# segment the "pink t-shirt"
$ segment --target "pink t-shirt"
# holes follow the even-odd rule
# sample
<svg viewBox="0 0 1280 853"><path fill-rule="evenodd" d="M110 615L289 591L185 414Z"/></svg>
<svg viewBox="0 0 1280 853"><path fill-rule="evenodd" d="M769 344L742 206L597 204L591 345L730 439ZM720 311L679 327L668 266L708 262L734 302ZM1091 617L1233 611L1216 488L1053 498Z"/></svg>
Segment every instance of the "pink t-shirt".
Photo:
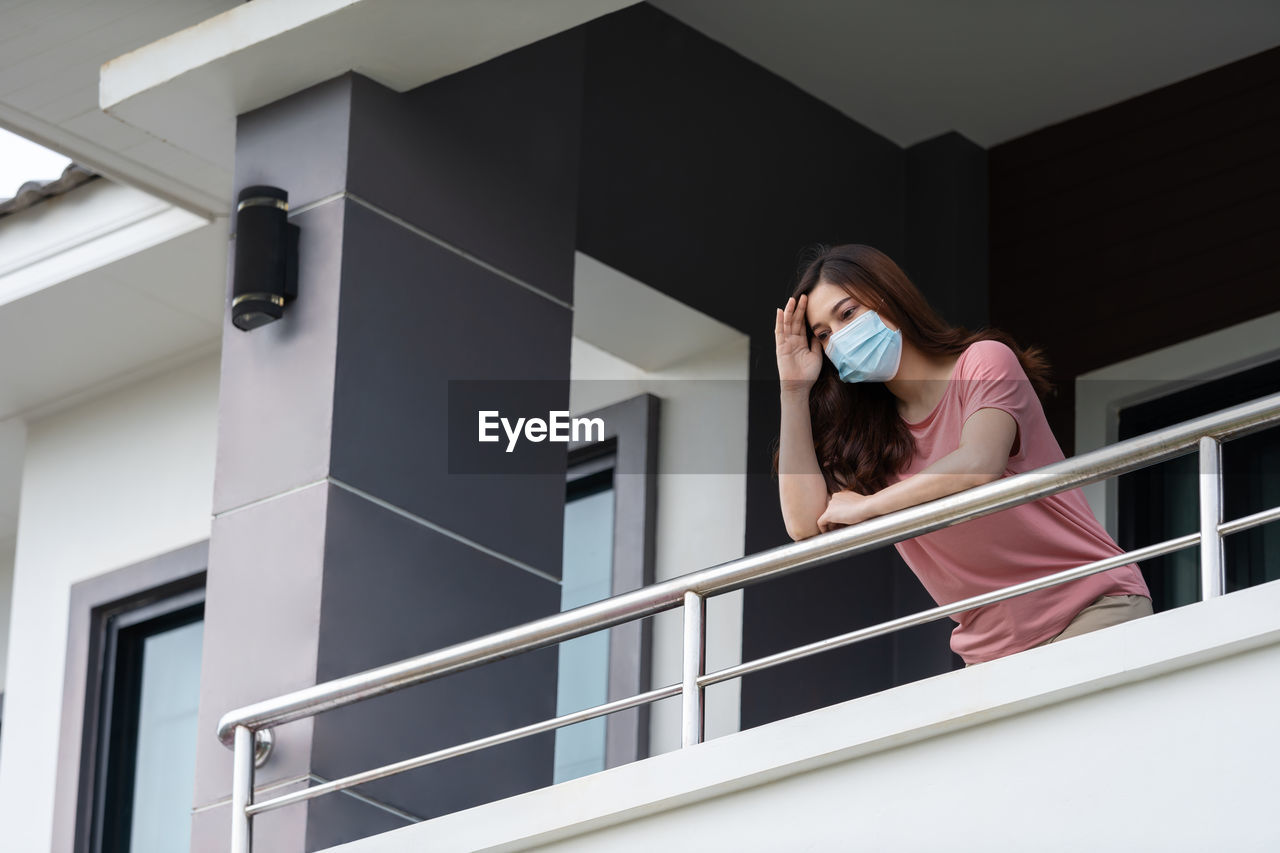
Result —
<svg viewBox="0 0 1280 853"><path fill-rule="evenodd" d="M945 604L1078 566L1123 552L1095 517L1079 487L910 539L894 545L937 603ZM996 408L1008 412L1017 422L1018 430L1004 475L1022 473L1065 458L1049 426L1038 397L1012 349L997 340L979 340L962 351L941 401L924 420L907 424L916 441L917 452L908 465L888 480L892 484L925 468L958 448L963 424L979 408ZM958 624L951 634L951 648L968 663L987 661L1033 646L1060 633L1081 610L1101 595L1151 594L1137 566L1131 564L951 616Z"/></svg>

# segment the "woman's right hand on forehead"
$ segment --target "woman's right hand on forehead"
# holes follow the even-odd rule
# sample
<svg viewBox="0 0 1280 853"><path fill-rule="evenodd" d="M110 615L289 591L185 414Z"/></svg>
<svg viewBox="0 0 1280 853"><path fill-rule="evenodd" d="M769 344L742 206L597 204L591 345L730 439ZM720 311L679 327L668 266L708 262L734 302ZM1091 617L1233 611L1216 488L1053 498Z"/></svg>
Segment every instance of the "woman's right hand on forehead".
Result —
<svg viewBox="0 0 1280 853"><path fill-rule="evenodd" d="M775 329L779 375L783 389L807 391L818 377L824 356L820 342L815 336L810 340L806 330L805 308L807 304L807 294L802 294L798 301L793 297L789 299L785 307L777 310Z"/></svg>

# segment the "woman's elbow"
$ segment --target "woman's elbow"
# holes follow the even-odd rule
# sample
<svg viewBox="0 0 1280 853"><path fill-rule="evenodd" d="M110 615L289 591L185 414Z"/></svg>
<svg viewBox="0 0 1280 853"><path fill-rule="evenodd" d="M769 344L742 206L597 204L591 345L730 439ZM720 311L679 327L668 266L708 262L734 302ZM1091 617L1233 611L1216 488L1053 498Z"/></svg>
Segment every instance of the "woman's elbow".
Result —
<svg viewBox="0 0 1280 853"><path fill-rule="evenodd" d="M793 541L800 541L815 536L821 532L815 524L809 528L801 529L794 528L790 526L787 527L787 533Z"/></svg>
<svg viewBox="0 0 1280 853"><path fill-rule="evenodd" d="M993 472L989 470L979 470L973 472L969 478L969 484L968 488L972 488L990 483L1000 479L1004 476L1004 472Z"/></svg>

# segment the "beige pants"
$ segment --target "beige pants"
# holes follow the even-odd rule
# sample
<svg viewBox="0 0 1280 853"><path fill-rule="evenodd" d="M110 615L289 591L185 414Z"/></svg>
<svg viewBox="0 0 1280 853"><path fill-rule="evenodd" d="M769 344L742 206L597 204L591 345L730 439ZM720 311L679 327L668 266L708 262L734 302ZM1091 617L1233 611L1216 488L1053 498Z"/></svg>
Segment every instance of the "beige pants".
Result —
<svg viewBox="0 0 1280 853"><path fill-rule="evenodd" d="M1078 613L1062 632L1036 645L1037 647L1152 614L1153 612L1151 599L1145 596L1134 594L1100 596Z"/></svg>

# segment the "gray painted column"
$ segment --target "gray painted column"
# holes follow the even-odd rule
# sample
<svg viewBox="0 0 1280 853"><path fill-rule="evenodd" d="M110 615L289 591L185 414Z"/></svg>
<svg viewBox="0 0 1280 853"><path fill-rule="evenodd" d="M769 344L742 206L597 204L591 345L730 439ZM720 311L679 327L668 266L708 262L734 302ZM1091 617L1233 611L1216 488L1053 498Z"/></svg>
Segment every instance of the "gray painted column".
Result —
<svg viewBox="0 0 1280 853"><path fill-rule="evenodd" d="M989 236L987 151L955 131L919 143L906 149L905 209L906 213L904 269L943 317L951 323L976 329L989 323Z"/></svg>
<svg viewBox="0 0 1280 853"><path fill-rule="evenodd" d="M565 481L560 472L472 474L449 470L449 379L543 380L506 393L551 409L567 409L582 73L582 33L570 31L406 93L395 93L355 73L341 76L239 117L235 189L258 183L280 186L290 192L290 220L300 226L299 295L281 320L246 333L224 322L217 464L204 643L192 851L227 849L231 755L213 738L216 721L230 708L471 638L558 611ZM555 715L557 650L552 648L278 728L276 750L257 781L282 792ZM316 849L551 783L554 738L547 734L432 766L256 818L256 849L284 852Z"/></svg>

